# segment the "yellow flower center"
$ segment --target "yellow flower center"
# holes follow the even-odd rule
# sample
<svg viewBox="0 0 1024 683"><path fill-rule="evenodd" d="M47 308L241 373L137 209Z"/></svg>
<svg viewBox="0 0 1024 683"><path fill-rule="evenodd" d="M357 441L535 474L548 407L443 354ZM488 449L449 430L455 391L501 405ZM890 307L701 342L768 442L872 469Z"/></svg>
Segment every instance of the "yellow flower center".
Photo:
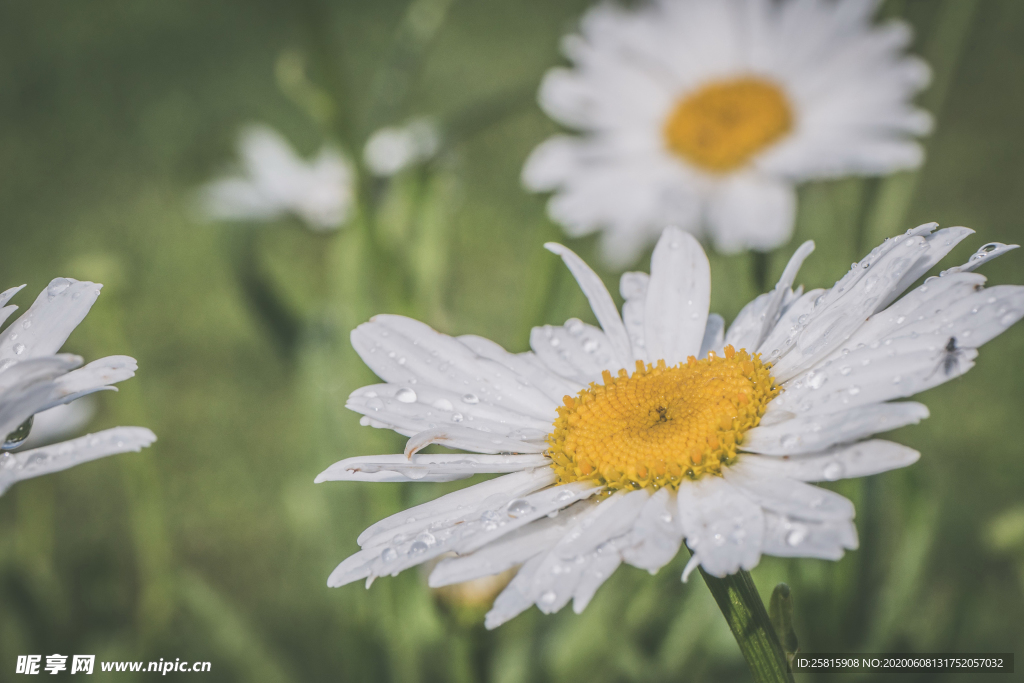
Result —
<svg viewBox="0 0 1024 683"><path fill-rule="evenodd" d="M778 86L766 80L752 77L744 77L731 80L712 82L689 94L680 101L666 120L663 131L667 147L698 167L714 172L730 171L743 165L755 154L774 142L792 129L793 117L787 98Z"/></svg>
<svg viewBox="0 0 1024 683"><path fill-rule="evenodd" d="M587 480L615 489L677 487L683 478L696 479L706 474L720 475L722 466L735 462L736 449L746 431L758 424L770 400L781 392L759 357L727 345L724 359L712 353L701 361L691 356L687 362L669 368L662 359L655 366L638 361L632 377L623 368L616 378L604 370L604 384L593 383L575 397L566 396L548 440L550 457L560 483Z"/></svg>

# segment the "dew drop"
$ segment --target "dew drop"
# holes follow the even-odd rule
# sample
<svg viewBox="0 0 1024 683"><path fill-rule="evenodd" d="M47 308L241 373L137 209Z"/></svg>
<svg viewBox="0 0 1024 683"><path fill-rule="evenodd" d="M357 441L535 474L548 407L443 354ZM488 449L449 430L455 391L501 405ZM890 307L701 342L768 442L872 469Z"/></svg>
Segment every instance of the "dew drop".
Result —
<svg viewBox="0 0 1024 683"><path fill-rule="evenodd" d="M25 345L21 343L18 343L13 346L13 350L16 355L19 355L23 353L25 349Z"/></svg>
<svg viewBox="0 0 1024 683"><path fill-rule="evenodd" d="M507 513L510 518L518 518L529 514L534 511L534 508L530 502L523 498L518 498L509 502L507 506Z"/></svg>
<svg viewBox="0 0 1024 683"><path fill-rule="evenodd" d="M372 398L367 401L367 406L374 411L378 411L384 407L383 401L378 398Z"/></svg>
<svg viewBox="0 0 1024 683"><path fill-rule="evenodd" d="M793 434L787 434L782 437L780 441L781 445L785 448L789 448L797 445L800 441L800 436Z"/></svg>
<svg viewBox="0 0 1024 683"><path fill-rule="evenodd" d="M835 481L841 479L846 470L841 462L832 462L824 467L822 473L826 481Z"/></svg>
<svg viewBox="0 0 1024 683"><path fill-rule="evenodd" d="M807 529L802 526L796 526L786 534L786 544L793 547L800 545L806 539L807 533Z"/></svg>
<svg viewBox="0 0 1024 683"><path fill-rule="evenodd" d="M415 556L423 554L428 550L427 544L420 541L415 541L410 547L408 553L411 556Z"/></svg>
<svg viewBox="0 0 1024 683"><path fill-rule="evenodd" d="M460 413L454 413L451 417L451 421L457 423L462 422L464 418L462 414Z"/></svg>
<svg viewBox="0 0 1024 683"><path fill-rule="evenodd" d="M1012 312L1005 315L1000 319L1000 323L1005 326L1011 325L1016 320L1017 316L1015 312Z"/></svg>
<svg viewBox="0 0 1024 683"><path fill-rule="evenodd" d="M575 336L581 334L584 328L584 325L582 321L575 318L573 318L566 321L565 326L566 330L571 334Z"/></svg>
<svg viewBox="0 0 1024 683"><path fill-rule="evenodd" d="M852 396L859 394L861 390L858 386L852 386L848 389L848 393Z"/></svg>
<svg viewBox="0 0 1024 683"><path fill-rule="evenodd" d="M583 350L588 353L594 353L599 347L598 342L592 339L586 339L583 344Z"/></svg>
<svg viewBox="0 0 1024 683"><path fill-rule="evenodd" d="M479 397L471 393L467 393L462 396L462 401L467 404L473 405L479 403Z"/></svg>
<svg viewBox="0 0 1024 683"><path fill-rule="evenodd" d="M26 420L13 431L7 435L2 445L0 445L0 450L7 451L17 448L23 444L30 434L35 416L31 416Z"/></svg>
<svg viewBox="0 0 1024 683"><path fill-rule="evenodd" d="M557 495L556 500L562 503L569 501L575 498L575 494L571 491L568 490L564 490Z"/></svg>
<svg viewBox="0 0 1024 683"><path fill-rule="evenodd" d="M547 606L553 605L557 598L556 592L548 590L544 592L539 598L538 602L540 605Z"/></svg>
<svg viewBox="0 0 1024 683"><path fill-rule="evenodd" d="M381 554L381 560L386 563L390 563L396 560L398 556L397 552L394 548L388 547L383 550Z"/></svg>
<svg viewBox="0 0 1024 683"><path fill-rule="evenodd" d="M440 410L449 411L453 410L453 405L448 399L440 398L433 402L433 407Z"/></svg>
<svg viewBox="0 0 1024 683"><path fill-rule="evenodd" d="M70 281L64 278L55 278L48 286L46 291L49 300L51 300L61 293L68 289L70 286Z"/></svg>
<svg viewBox="0 0 1024 683"><path fill-rule="evenodd" d="M824 373L819 372L808 378L807 383L808 386L813 389L817 389L821 387L826 382L827 378Z"/></svg>
<svg viewBox="0 0 1024 683"><path fill-rule="evenodd" d="M395 398L400 402L410 404L416 402L417 398L417 395L415 391L409 388L402 388L396 393Z"/></svg>
<svg viewBox="0 0 1024 683"><path fill-rule="evenodd" d="M17 462L16 458L13 454L7 453L2 453L0 456L0 470L8 469L12 469L16 466Z"/></svg>

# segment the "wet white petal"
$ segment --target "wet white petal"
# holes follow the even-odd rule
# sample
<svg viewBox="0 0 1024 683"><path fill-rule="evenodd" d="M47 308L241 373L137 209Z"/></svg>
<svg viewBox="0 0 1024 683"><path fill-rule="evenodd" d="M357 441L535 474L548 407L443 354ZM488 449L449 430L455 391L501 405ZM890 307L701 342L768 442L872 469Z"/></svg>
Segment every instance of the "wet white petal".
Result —
<svg viewBox="0 0 1024 683"><path fill-rule="evenodd" d="M854 517L854 507L850 501L837 493L785 477L755 476L747 472L733 468L723 468L723 476L728 483L739 489L744 500L752 501L761 507L779 514L806 520L825 521L848 520Z"/></svg>
<svg viewBox="0 0 1024 683"><path fill-rule="evenodd" d="M837 444L851 442L878 433L889 431L906 425L915 424L929 415L927 407L922 404L913 402L871 404L829 414L792 418L765 426L759 426L747 431L740 446L743 451L772 455L790 455L816 452ZM770 403L765 418L772 414L773 407Z"/></svg>
<svg viewBox="0 0 1024 683"><path fill-rule="evenodd" d="M580 257L564 246L556 243L546 243L545 248L561 257L577 281L588 301L602 329L607 336L614 357L619 367L614 369L631 367L632 353L628 335L618 311L608 291L599 277Z"/></svg>
<svg viewBox="0 0 1024 683"><path fill-rule="evenodd" d="M699 353L708 317L710 297L710 268L707 258L699 244L692 236L676 228L667 228L659 240L652 256L650 280L647 287L645 309L645 340L647 351L651 358L664 360L669 366L686 361L687 357Z"/></svg>
<svg viewBox="0 0 1024 683"><path fill-rule="evenodd" d="M762 509L728 482L718 477L705 477L696 481L684 480L678 490L678 520L689 547L705 571L717 577L723 577L743 569L748 570L756 566L760 558L764 523Z"/></svg>
<svg viewBox="0 0 1024 683"><path fill-rule="evenodd" d="M65 278L56 278L40 293L29 309L10 324L0 335L0 360L23 360L57 353L72 332L85 317L99 295L102 285Z"/></svg>
<svg viewBox="0 0 1024 683"><path fill-rule="evenodd" d="M26 479L63 470L88 461L114 454L140 450L152 444L157 439L150 430L138 427L117 427L62 443L5 455L0 461L0 495L15 482Z"/></svg>
<svg viewBox="0 0 1024 683"><path fill-rule="evenodd" d="M831 560L837 560L844 556L844 549L855 549L859 546L856 528L851 520L812 521L791 518L771 512L765 512L765 530L763 548L765 554L783 557L806 557Z"/></svg>
<svg viewBox="0 0 1024 683"><path fill-rule="evenodd" d="M469 454L418 454L411 459L404 454L394 455L357 456L334 463L315 478L315 483L327 481L451 481L479 474L516 472L533 468L550 466L550 460L542 455L491 455Z"/></svg>
<svg viewBox="0 0 1024 683"><path fill-rule="evenodd" d="M676 521L678 506L675 492L663 487L650 496L633 525L621 552L623 559L633 566L655 572L673 559L678 552L683 536L682 531Z"/></svg>
<svg viewBox="0 0 1024 683"><path fill-rule="evenodd" d="M868 476L911 465L919 459L920 453L903 445L883 440L867 440L850 445L839 446L817 453L787 457L746 455L731 469L751 477L765 476L778 477L810 482L827 481Z"/></svg>

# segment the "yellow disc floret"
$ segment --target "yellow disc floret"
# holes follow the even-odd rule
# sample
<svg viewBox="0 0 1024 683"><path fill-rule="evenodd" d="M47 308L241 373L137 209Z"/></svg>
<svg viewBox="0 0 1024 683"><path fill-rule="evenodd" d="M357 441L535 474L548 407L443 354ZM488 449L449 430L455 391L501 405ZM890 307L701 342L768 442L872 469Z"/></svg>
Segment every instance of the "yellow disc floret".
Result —
<svg viewBox="0 0 1024 683"><path fill-rule="evenodd" d="M743 165L755 154L777 140L792 129L793 118L789 102L780 88L769 81L758 78L746 77L725 81L717 81L704 86L685 97L676 105L664 124L663 132L668 148L697 166L712 172L731 171Z"/></svg>
<svg viewBox="0 0 1024 683"><path fill-rule="evenodd" d="M696 479L707 474L720 475L722 466L733 462L745 431L757 425L770 400L780 393L769 371L757 356L725 346L725 358L712 353L701 361L691 356L687 362L669 368L662 359L654 365L638 362L632 376L622 369L615 378L607 370L603 373L604 384L593 383L574 398L566 396L548 440L550 458L561 483L589 480L612 489L677 487L683 478Z"/></svg>

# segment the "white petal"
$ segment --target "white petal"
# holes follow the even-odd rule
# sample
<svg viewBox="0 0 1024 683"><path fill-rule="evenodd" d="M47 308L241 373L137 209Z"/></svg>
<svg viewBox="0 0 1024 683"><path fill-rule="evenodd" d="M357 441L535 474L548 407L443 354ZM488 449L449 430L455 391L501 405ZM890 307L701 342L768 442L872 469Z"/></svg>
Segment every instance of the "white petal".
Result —
<svg viewBox="0 0 1024 683"><path fill-rule="evenodd" d="M542 439L549 433L556 414L553 410L547 420L541 420L497 405L480 400L476 394L460 396L451 392L422 385L405 386L393 384L381 384L362 387L353 392L345 406L407 436L428 432L442 434L434 440L455 446L450 442L461 435L476 442L482 441L493 445L479 449L471 447L465 449L485 452L532 452L536 450L509 443Z"/></svg>
<svg viewBox="0 0 1024 683"><path fill-rule="evenodd" d="M746 432L740 448L744 451L772 455L790 455L811 453L823 450L837 444L855 441L877 433L889 431L906 425L915 424L929 415L927 407L922 404L913 402L871 404L835 413L792 418L766 426L761 425ZM770 404L765 419L773 412Z"/></svg>
<svg viewBox="0 0 1024 683"><path fill-rule="evenodd" d="M556 552L562 559L570 559L591 553L608 540L626 534L632 529L633 525L650 496L650 492L644 489L634 491L618 492L601 502L592 513L587 515L577 523L573 530L573 535L562 540L556 548Z"/></svg>
<svg viewBox="0 0 1024 683"><path fill-rule="evenodd" d="M58 390L57 380L70 370L80 365L82 361L81 357L68 354L36 357L16 363L0 372L0 435L7 435L34 414L54 405L54 397Z"/></svg>
<svg viewBox="0 0 1024 683"><path fill-rule="evenodd" d="M85 317L98 296L102 285L63 278L56 278L40 293L31 307L0 334L0 359L22 360L57 353L75 328Z"/></svg>
<svg viewBox="0 0 1024 683"><path fill-rule="evenodd" d="M868 476L908 466L919 460L920 453L903 445L883 440L868 440L849 445L840 446L818 453L788 457L745 455L732 469L753 477L761 476L782 477L806 482L827 481Z"/></svg>
<svg viewBox="0 0 1024 683"><path fill-rule="evenodd" d="M617 548L618 543L612 542L597 549L592 558L584 568L572 595L573 603L573 609L576 614L581 614L592 599L598 589L614 572L623 561L622 556Z"/></svg>
<svg viewBox="0 0 1024 683"><path fill-rule="evenodd" d="M696 481L683 480L677 493L680 527L685 535L687 543L702 567L710 574L721 577L756 566L760 558L764 523L762 510L749 497L720 477L704 477Z"/></svg>
<svg viewBox="0 0 1024 683"><path fill-rule="evenodd" d="M562 326L547 325L533 328L530 337L531 347L538 358L553 372L584 386L592 382L601 382L602 371L617 368L618 363L607 336L598 328L588 325L577 319L570 319Z"/></svg>
<svg viewBox="0 0 1024 683"><path fill-rule="evenodd" d="M432 522L458 520L469 510L488 507L490 501L505 502L551 485L557 478L552 470L539 469L507 475L473 485L403 511L379 521L364 530L356 540L361 547L386 543L396 534L427 527Z"/></svg>
<svg viewBox="0 0 1024 683"><path fill-rule="evenodd" d="M503 537L470 554L441 560L431 574L428 582L431 587L440 587L500 573L551 549L565 534L579 516L597 503L591 499L577 503L563 510L555 518L543 518Z"/></svg>
<svg viewBox="0 0 1024 683"><path fill-rule="evenodd" d="M353 347L368 366L386 382L408 386L418 391L434 388L451 392L456 395L474 397L481 404L500 405L508 409L548 421L556 404L536 388L523 383L516 373L501 364L478 355L457 340L433 330L427 325L403 316L379 315L353 330L351 336Z"/></svg>
<svg viewBox="0 0 1024 683"><path fill-rule="evenodd" d="M522 382L533 385L557 405L561 404L562 398L566 395L575 395L587 386L550 371L532 353L516 354L510 353L494 342L485 338L471 335L463 335L457 339L482 357L495 361L515 372Z"/></svg>
<svg viewBox="0 0 1024 683"><path fill-rule="evenodd" d="M1010 245L997 242L993 242L985 245L978 249L970 258L967 262L959 266L946 270L939 274L942 276L947 276L955 273L966 272L972 272L989 261L1013 250L1019 248L1019 245L1011 244ZM969 230L966 228L954 228L957 230Z"/></svg>
<svg viewBox="0 0 1024 683"><path fill-rule="evenodd" d="M932 234L925 237L927 246L925 255L912 267L911 267L889 295L878 306L879 310L886 307L943 258L958 244L968 236L975 232L967 227L952 227L939 230Z"/></svg>
<svg viewBox="0 0 1024 683"><path fill-rule="evenodd" d="M620 293L624 300L622 311L622 317L632 346L633 358L651 363L652 359L647 355L645 340L645 318L646 296L649 279L648 274L640 272L627 272L622 275L620 282Z"/></svg>
<svg viewBox="0 0 1024 683"><path fill-rule="evenodd" d="M710 351L720 351L724 346L724 319L718 314L712 313L708 317L703 340L697 358L705 358Z"/></svg>
<svg viewBox="0 0 1024 683"><path fill-rule="evenodd" d="M803 243L791 257L780 279L771 293L763 314L764 318L757 340L753 347L759 347L774 327L780 316L787 296L792 294L792 285L801 266L805 259L814 251L815 245L813 241L808 240Z"/></svg>
<svg viewBox="0 0 1024 683"><path fill-rule="evenodd" d="M728 329L724 339L724 345L731 345L737 349L756 349L758 340L761 334L762 327L767 315L767 310L773 299L773 293L769 292L758 296L743 307Z"/></svg>
<svg viewBox="0 0 1024 683"><path fill-rule="evenodd" d="M682 539L682 532L676 522L678 507L675 493L667 488L662 488L655 492L647 501L635 522L621 553L624 560L634 566L651 572L655 572L672 560L678 552Z"/></svg>
<svg viewBox="0 0 1024 683"><path fill-rule="evenodd" d="M138 427L117 427L62 443L0 456L0 495L15 482L26 479L63 470L88 461L115 454L139 450L152 444L157 438L150 430Z"/></svg>
<svg viewBox="0 0 1024 683"><path fill-rule="evenodd" d="M817 522L793 519L770 512L765 512L764 554L782 557L807 557L831 560L839 560L844 554L844 549L856 549L858 545L856 527L851 520L838 520Z"/></svg>
<svg viewBox="0 0 1024 683"><path fill-rule="evenodd" d="M556 243L546 243L545 248L560 256L573 275L587 299L602 329L607 336L618 365L614 370L631 367L632 354L628 336L617 309L608 291L599 277L580 257L564 246Z"/></svg>
<svg viewBox="0 0 1024 683"><path fill-rule="evenodd" d="M333 481L366 481L381 482L426 481L436 482L458 480L478 474L516 472L537 467L550 466L550 460L542 455L481 455L459 454L420 454L411 459L403 454L390 455L360 456L349 458L333 464L317 476L314 482Z"/></svg>
<svg viewBox="0 0 1024 683"><path fill-rule="evenodd" d="M527 561L509 584L498 596L495 600L491 610L485 616L485 628L492 630L526 610L533 604L533 599L527 596L530 584L545 556L537 556Z"/></svg>
<svg viewBox="0 0 1024 683"><path fill-rule="evenodd" d="M796 201L795 191L789 182L753 173L736 173L721 184L710 201L708 219L716 249L724 253L735 253L747 249L769 251L786 243L791 236L795 217Z"/></svg>
<svg viewBox="0 0 1024 683"><path fill-rule="evenodd" d="M136 360L127 356L111 356L94 361L55 380L55 390L46 409L75 400L88 394L105 389L115 389L110 385L133 377L137 368Z"/></svg>
<svg viewBox="0 0 1024 683"><path fill-rule="evenodd" d="M800 296L787 307L757 350L762 354L762 360L766 362L772 362L788 352L795 343L800 331L805 327L811 316L817 300L822 297L826 290L820 289L814 289Z"/></svg>
<svg viewBox="0 0 1024 683"><path fill-rule="evenodd" d="M663 233L652 255L651 274L646 294L645 315L645 340L648 355L653 359L663 359L669 365L685 362L687 357L699 353L708 317L710 297L710 268L706 255L694 237L676 228L668 228Z"/></svg>
<svg viewBox="0 0 1024 683"><path fill-rule="evenodd" d="M855 515L854 506L849 500L834 492L784 477L753 476L735 468L722 468L725 480L740 490L745 498L768 510L784 515L801 519L816 521L832 521L852 519Z"/></svg>
<svg viewBox="0 0 1024 683"><path fill-rule="evenodd" d="M868 267L857 266L827 294L798 338L795 347L774 365L773 374L777 380L784 382L812 366L837 348L852 335L896 288L907 271L929 254L928 241L921 235L911 235L884 250L877 249L864 262Z"/></svg>

